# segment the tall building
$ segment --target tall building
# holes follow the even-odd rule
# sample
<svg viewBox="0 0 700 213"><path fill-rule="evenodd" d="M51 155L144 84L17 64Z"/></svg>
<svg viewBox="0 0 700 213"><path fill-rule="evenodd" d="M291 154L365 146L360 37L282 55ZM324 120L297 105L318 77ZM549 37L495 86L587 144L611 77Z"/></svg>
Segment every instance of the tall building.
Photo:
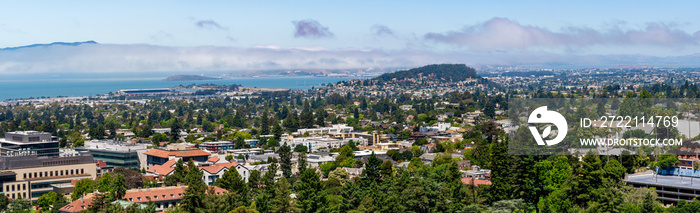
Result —
<svg viewBox="0 0 700 213"><path fill-rule="evenodd" d="M55 156L59 156L59 142L53 138L50 133L34 131L18 131L16 132L7 132L4 139L0 138L0 155L3 156L32 155L37 155L38 157Z"/></svg>
<svg viewBox="0 0 700 213"><path fill-rule="evenodd" d="M16 199L20 197L34 201L44 194L54 190L55 186L59 184L70 183L71 180L87 178L96 179L96 165L90 152L80 152L78 156L60 157L41 157L37 155L0 156L0 192L12 199Z"/></svg>

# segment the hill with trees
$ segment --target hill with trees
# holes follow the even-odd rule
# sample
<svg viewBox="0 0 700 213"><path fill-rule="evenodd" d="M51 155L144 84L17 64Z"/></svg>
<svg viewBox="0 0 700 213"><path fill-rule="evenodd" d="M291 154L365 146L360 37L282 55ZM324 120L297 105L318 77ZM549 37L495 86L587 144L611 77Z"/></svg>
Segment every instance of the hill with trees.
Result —
<svg viewBox="0 0 700 213"><path fill-rule="evenodd" d="M394 79L400 80L409 78L428 77L435 79L440 79L444 81L449 82L462 81L468 78L474 78L479 79L479 77L474 69L463 64L434 64L417 68L389 73L384 74L375 78L376 80L383 81L390 81Z"/></svg>

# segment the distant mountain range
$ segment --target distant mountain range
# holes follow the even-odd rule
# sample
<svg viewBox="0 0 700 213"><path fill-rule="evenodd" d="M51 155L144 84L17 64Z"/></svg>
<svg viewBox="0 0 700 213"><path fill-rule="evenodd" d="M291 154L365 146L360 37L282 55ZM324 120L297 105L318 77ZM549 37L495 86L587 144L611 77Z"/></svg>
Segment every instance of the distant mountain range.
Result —
<svg viewBox="0 0 700 213"><path fill-rule="evenodd" d="M423 70L431 68L426 64L465 64L477 70L501 70L564 69L625 67L700 67L700 54L693 54L678 56L655 56L632 54L605 55L565 54L523 51L482 53L465 51L443 52L428 50L363 50L345 49L311 50L288 48L272 48L208 46L186 47L153 45L149 44L105 44L92 41L82 42L57 42L46 44L36 44L14 47L0 48L0 74L11 74L16 75L31 74L108 73L200 73L206 71L240 77L289 76L358 77L364 78L371 77L403 68L418 67ZM393 79L405 74L398 73L381 77ZM463 76L448 76L440 77L448 80ZM417 72L407 72L405 76L410 76ZM465 66L457 69L468 70Z"/></svg>
<svg viewBox="0 0 700 213"><path fill-rule="evenodd" d="M15 50L27 48L44 47L56 46L60 45L65 46L78 46L84 44L98 44L97 42L90 40L91 41L77 42L55 42L48 44L35 44L23 46L14 47L0 48L0 51L5 50Z"/></svg>
<svg viewBox="0 0 700 213"><path fill-rule="evenodd" d="M222 78L213 77L210 77L197 75L173 75L163 80L166 81L189 81L208 80L217 80Z"/></svg>

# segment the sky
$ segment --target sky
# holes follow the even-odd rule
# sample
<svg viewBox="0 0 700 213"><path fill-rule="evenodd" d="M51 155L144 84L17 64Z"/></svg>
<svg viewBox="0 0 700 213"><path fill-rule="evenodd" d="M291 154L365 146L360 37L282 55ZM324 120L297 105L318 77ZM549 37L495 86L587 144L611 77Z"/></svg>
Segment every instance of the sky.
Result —
<svg viewBox="0 0 700 213"><path fill-rule="evenodd" d="M609 55L639 55L655 59L641 63L653 63L657 60L700 54L700 17L698 1L413 1L104 1L18 1L2 4L0 11L0 48L57 42L95 41L100 44L0 52L0 73L31 72L79 72L158 71L287 69L350 69L416 66L432 63L498 64L502 65L567 63L585 56L592 65ZM618 63L637 63L629 60ZM605 65L617 62L605 61Z"/></svg>

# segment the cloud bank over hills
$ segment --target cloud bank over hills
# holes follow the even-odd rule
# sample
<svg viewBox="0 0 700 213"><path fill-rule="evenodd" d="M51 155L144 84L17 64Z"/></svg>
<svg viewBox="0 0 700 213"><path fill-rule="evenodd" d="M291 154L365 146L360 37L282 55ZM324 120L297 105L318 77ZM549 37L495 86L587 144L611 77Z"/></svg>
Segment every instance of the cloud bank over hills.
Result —
<svg viewBox="0 0 700 213"><path fill-rule="evenodd" d="M519 51L502 52L496 51L472 53L464 51L458 52L441 52L417 49L395 50L363 49L329 49L314 47L296 47L256 46L248 48L210 46L188 47L177 47L140 44L127 45L119 44L102 44L91 42L42 44L21 47L0 49L0 74L57 73L97 73L120 72L177 72L200 71L230 71L320 69L352 69L414 67L439 63L463 63L471 66L490 65L553 68L606 67L622 65L638 65L696 67L700 67L700 54L684 56L661 57L638 55L574 55L558 54L530 51Z"/></svg>

